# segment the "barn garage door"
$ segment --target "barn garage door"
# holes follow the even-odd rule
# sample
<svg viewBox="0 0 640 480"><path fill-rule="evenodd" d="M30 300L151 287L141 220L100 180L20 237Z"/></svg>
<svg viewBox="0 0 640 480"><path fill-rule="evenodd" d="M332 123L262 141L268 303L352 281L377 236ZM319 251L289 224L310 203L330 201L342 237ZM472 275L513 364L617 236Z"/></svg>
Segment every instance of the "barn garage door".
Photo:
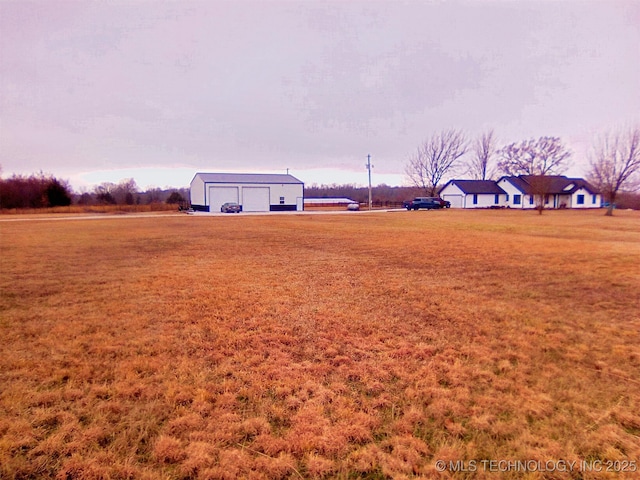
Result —
<svg viewBox="0 0 640 480"><path fill-rule="evenodd" d="M211 212L220 212L220 208L224 203L228 202L232 202L239 203L238 187L209 187L209 203Z"/></svg>
<svg viewBox="0 0 640 480"><path fill-rule="evenodd" d="M256 212L269 211L270 207L269 199L270 193L269 187L243 187L242 192L243 199L242 203L243 211L250 212Z"/></svg>
<svg viewBox="0 0 640 480"><path fill-rule="evenodd" d="M445 195L442 197L444 201L445 200L450 202L452 208L463 208L463 196L461 195Z"/></svg>

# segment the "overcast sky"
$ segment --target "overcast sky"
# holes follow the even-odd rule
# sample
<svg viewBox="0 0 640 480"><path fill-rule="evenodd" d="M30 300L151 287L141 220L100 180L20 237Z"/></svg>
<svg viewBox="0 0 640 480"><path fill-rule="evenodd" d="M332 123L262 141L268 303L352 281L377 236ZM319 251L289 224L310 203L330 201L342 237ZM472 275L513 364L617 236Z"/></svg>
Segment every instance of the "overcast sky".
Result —
<svg viewBox="0 0 640 480"><path fill-rule="evenodd" d="M472 137L492 127L503 144L545 135L561 137L574 152L571 174L585 175L585 154L591 138L602 130L640 122L640 1L319 1L164 1L118 0L110 1L0 0L0 163L3 177L45 171L70 181L74 187L134 177L139 186L187 186L196 171L290 172L307 183L367 183L366 156L372 154L373 183L403 184L406 160L429 135L445 128L459 128Z"/></svg>

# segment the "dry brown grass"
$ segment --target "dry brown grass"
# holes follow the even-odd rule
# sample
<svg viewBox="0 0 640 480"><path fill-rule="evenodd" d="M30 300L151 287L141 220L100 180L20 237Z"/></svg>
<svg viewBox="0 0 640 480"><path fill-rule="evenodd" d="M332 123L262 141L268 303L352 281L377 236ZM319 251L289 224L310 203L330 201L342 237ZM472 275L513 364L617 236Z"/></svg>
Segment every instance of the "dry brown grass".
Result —
<svg viewBox="0 0 640 480"><path fill-rule="evenodd" d="M382 478L387 477L522 478L522 474L477 472L473 475L435 472L434 460L506 459L537 460L640 459L640 217L634 212L619 212L612 219L595 212L454 211L450 210L346 215L110 218L90 221L0 222L0 478ZM577 473L554 473L550 478L580 478ZM596 472L587 478L613 478Z"/></svg>
<svg viewBox="0 0 640 480"><path fill-rule="evenodd" d="M97 214L147 213L151 212L178 211L178 205L156 202L154 203L139 205L78 205L60 206L44 208L16 209L0 209L0 215L20 215L43 216L54 214Z"/></svg>

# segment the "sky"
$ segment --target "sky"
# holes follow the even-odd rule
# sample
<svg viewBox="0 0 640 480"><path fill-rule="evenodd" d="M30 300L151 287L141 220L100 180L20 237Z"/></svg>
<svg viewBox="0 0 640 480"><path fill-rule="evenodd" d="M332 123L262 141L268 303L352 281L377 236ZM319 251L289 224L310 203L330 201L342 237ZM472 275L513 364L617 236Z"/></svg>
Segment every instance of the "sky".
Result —
<svg viewBox="0 0 640 480"><path fill-rule="evenodd" d="M574 154L568 174L584 176L587 169L587 153L592 139L605 131L640 124L640 0L437 1L215 0L116 0L110 1L0 0L0 163L2 176L44 172L69 181L74 189L91 189L93 185L134 177L139 187L187 187L196 172L289 172L307 184L367 183L366 155L371 155L373 184L408 185L404 170L409 159L428 136L447 128L461 129L471 140L491 128L502 144L543 136L559 136Z"/></svg>

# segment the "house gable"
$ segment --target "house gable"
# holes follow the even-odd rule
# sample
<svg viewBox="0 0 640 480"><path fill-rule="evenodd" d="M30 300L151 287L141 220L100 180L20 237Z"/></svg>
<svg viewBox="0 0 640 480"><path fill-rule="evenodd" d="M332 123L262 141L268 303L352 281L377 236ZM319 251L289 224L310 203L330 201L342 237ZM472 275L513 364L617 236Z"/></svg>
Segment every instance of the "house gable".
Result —
<svg viewBox="0 0 640 480"><path fill-rule="evenodd" d="M525 182L522 178L514 176L504 176L499 179L497 183L503 190L507 191L507 189L512 191L517 190L521 194L528 194L530 189L529 185Z"/></svg>
<svg viewBox="0 0 640 480"><path fill-rule="evenodd" d="M440 188L439 194L442 198L443 195L464 195L464 193L455 182L456 181L452 180L447 183L441 190Z"/></svg>

